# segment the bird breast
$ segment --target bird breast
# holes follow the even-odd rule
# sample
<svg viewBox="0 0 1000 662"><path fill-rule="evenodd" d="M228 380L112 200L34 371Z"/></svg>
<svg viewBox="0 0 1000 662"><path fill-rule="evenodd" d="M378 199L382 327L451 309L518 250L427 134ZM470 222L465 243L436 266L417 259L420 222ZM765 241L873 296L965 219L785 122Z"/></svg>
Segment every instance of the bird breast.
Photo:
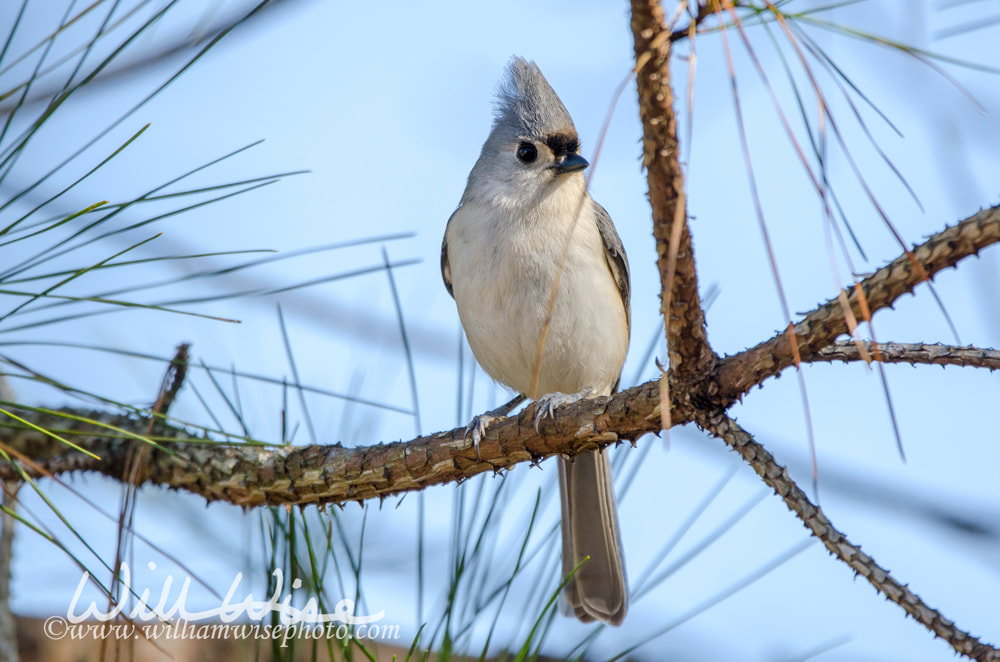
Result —
<svg viewBox="0 0 1000 662"><path fill-rule="evenodd" d="M520 214L501 205L469 201L458 210L448 229L448 256L455 300L468 342L481 366L494 379L531 398L554 392L575 393L590 387L596 394L609 393L618 380L628 347L628 330L624 304L605 257L605 249L592 213L594 204L585 191L556 193ZM537 353L557 276L558 290L544 341L536 393L531 393Z"/></svg>

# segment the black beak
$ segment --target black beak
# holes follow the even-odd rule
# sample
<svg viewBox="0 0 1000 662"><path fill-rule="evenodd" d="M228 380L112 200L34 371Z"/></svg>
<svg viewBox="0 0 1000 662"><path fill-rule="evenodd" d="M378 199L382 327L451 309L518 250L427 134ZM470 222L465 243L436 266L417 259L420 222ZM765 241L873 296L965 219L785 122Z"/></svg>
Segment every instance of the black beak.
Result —
<svg viewBox="0 0 1000 662"><path fill-rule="evenodd" d="M571 153L556 159L555 163L551 168L559 175L582 171L589 166L589 162L581 156L575 153Z"/></svg>

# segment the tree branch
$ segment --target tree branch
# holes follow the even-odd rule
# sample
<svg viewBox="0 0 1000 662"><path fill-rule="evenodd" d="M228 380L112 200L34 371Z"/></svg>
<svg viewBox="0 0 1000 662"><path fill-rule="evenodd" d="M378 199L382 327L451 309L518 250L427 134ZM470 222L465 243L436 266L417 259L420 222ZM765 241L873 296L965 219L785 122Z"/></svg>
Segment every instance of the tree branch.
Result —
<svg viewBox="0 0 1000 662"><path fill-rule="evenodd" d="M313 446L283 448L221 445L192 438L182 430L163 430L179 442L201 442L169 445L177 457L156 451L140 482L151 482L244 506L295 503L339 503L387 496L432 485L460 481L486 471L505 469L523 461L537 461L555 454L570 454L624 440L660 430L659 383L654 381L626 390L609 399L599 398L559 408L554 419L545 419L540 435L533 430L530 407L516 417L491 423L480 448L483 462L478 462L462 428L403 442L360 448ZM75 422L55 415L25 413L26 418L38 426L66 435L103 458L96 461L43 434L8 424L0 429L0 442L34 460L40 469L25 468L34 476L81 470L96 471L121 479L129 442L108 436L107 428ZM726 407L753 386L793 364L787 334L782 334L756 347L720 361L715 378L672 390L672 425L682 425L695 419L697 407L709 412L708 403L722 401ZM982 212L934 236L913 251L917 261L932 275L1000 239L1000 210L999 206ZM847 329L836 297L810 313L795 327L804 361L830 361L848 356L854 345L840 344L825 354L822 350ZM873 311L889 306L903 293L910 291L920 278L905 255L862 281L861 286ZM964 356L978 352L984 367L996 365L995 350L964 349L938 350L926 345L927 362L972 364ZM99 412L82 412L86 416L142 436L148 422ZM13 479L19 476L10 465L0 467L1 479ZM921 361L920 352L912 351L898 359ZM882 345L888 361L894 358L893 345ZM858 306L856 295L850 296L851 305Z"/></svg>
<svg viewBox="0 0 1000 662"><path fill-rule="evenodd" d="M776 463L773 456L725 413L718 412L711 414L697 416L696 423L731 446L784 501L814 535L821 540L830 553L848 565L856 574L864 577L879 592L900 606L903 610L937 637L944 639L960 654L982 661L1000 661L1000 651L958 628L938 611L929 607L906 585L899 582L832 525L819 507L812 504L806 495L790 477L784 467Z"/></svg>
<svg viewBox="0 0 1000 662"><path fill-rule="evenodd" d="M543 419L540 433L534 430L534 405L513 417L498 420L489 425L479 447L481 462L462 428L421 437L409 441L352 448L333 445L266 447L246 444L232 445L191 438L184 430L164 427L158 430L172 440L161 444L171 452L153 450L135 483L153 483L246 507L286 504L335 503L381 498L444 483L456 483L481 473L506 469L522 462L536 463L552 455L572 455L660 430L657 382L653 381L617 394L613 398L601 397L558 408L557 417ZM76 471L94 471L122 480L130 450L138 441L110 435L107 426L144 436L149 421L94 411L72 412L105 425L70 420L55 413L24 412L25 420L69 439L99 456L96 460L38 431L12 422L0 427L0 445L30 458L36 464L23 463L28 475L38 476ZM0 479L14 479L20 475L9 462L0 467ZM677 409L673 421L680 425L691 420L691 410Z"/></svg>
<svg viewBox="0 0 1000 662"><path fill-rule="evenodd" d="M659 0L632 0L631 6L639 106L643 129L643 164L647 170L647 178L661 284L661 312L665 321L670 365L672 379L685 383L697 381L712 369L716 357L708 343L704 315L701 305L690 233L687 222L683 174L679 160L680 153L669 66L671 49L670 33L664 23L663 9Z"/></svg>
<svg viewBox="0 0 1000 662"><path fill-rule="evenodd" d="M988 246L1000 241L1000 205L980 212L932 236L912 250L911 255L902 255L861 281L857 287L845 293L856 318L863 318L858 292L862 291L870 314L891 306L900 296L913 290L924 279L914 262L930 277ZM788 333L784 331L752 348L721 360L716 371L712 396L719 407L726 408L756 385L795 364ZM839 299L834 297L806 315L793 327L801 360L807 362L814 360L818 353L849 331Z"/></svg>
<svg viewBox="0 0 1000 662"><path fill-rule="evenodd" d="M870 357L878 350L882 361L888 363L896 363L950 365L985 368L991 371L1000 369L1000 351L969 346L963 347L941 344L909 343L873 343L865 340L864 344ZM810 361L815 362L833 362L839 360L845 362L865 360L854 341L838 341L818 352Z"/></svg>

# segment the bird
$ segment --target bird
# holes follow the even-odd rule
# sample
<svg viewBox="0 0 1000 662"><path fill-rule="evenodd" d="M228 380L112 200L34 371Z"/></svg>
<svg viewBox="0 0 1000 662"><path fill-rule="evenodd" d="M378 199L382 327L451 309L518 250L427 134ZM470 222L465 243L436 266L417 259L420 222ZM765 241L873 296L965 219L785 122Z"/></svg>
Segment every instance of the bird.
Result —
<svg viewBox="0 0 1000 662"><path fill-rule="evenodd" d="M535 428L559 406L585 398L613 394L617 389L630 340L630 285L628 259L609 213L590 197L583 172L590 164L580 153L580 141L570 114L535 63L514 55L508 63L498 91L492 128L470 173L459 204L447 223L441 249L441 272L447 292L453 297L466 338L481 368L496 381L519 393L511 402L473 419L467 430L479 453L479 442L490 420L508 414L522 399L536 400ZM563 610L583 621L620 625L626 616L629 597L611 469L607 452L603 449L557 459L561 500L562 566L564 578L569 577L562 595Z"/></svg>

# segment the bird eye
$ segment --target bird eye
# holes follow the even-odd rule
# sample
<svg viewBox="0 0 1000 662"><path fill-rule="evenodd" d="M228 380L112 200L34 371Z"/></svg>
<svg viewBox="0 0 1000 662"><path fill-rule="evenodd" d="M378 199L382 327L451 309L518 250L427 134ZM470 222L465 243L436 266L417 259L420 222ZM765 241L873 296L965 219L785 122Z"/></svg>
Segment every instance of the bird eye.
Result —
<svg viewBox="0 0 1000 662"><path fill-rule="evenodd" d="M529 142L521 142L517 150L516 155L519 161L526 164L532 163L536 160L538 155L536 147Z"/></svg>

